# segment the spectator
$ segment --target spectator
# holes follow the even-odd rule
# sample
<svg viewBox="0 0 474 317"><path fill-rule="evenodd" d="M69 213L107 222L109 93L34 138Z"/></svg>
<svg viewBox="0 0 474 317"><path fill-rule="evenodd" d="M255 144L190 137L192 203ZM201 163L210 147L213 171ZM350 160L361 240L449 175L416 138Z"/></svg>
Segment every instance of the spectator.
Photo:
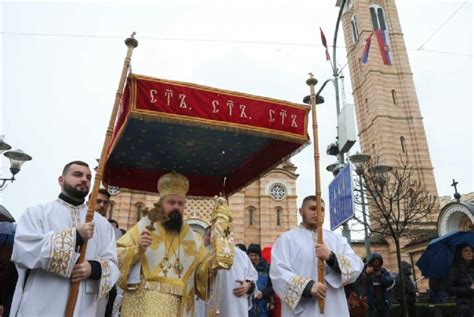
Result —
<svg viewBox="0 0 474 317"><path fill-rule="evenodd" d="M388 289L394 282L394 281L390 274L383 266L383 257L377 253L372 253L367 263L365 268L356 283L354 289L359 288L359 293L362 297L367 296L367 301L369 308L369 317L383 317L387 316L391 306Z"/></svg>
<svg viewBox="0 0 474 317"><path fill-rule="evenodd" d="M472 245L464 244L460 244L456 249L456 255L455 260L448 273L446 280L446 289L449 294L455 296L456 308L459 315L457 316L468 317L472 317L474 314L474 272L473 249Z"/></svg>
<svg viewBox="0 0 474 317"><path fill-rule="evenodd" d="M235 247L237 247L244 252L247 253L247 249L245 245L240 243L239 243L235 245L237 246Z"/></svg>
<svg viewBox="0 0 474 317"><path fill-rule="evenodd" d="M412 265L405 261L401 261L402 270L401 274L398 274L395 280L394 295L394 299L400 304L402 304L402 294L401 281L403 277L403 279L405 294L406 301L409 317L417 317L416 309L415 305L416 301L417 292L414 284L410 277L412 273Z"/></svg>
<svg viewBox="0 0 474 317"><path fill-rule="evenodd" d="M258 290L255 295L253 299L253 304L251 309L249 312L249 316L256 317L268 317L269 313L269 305L274 303L271 302L274 292L271 281L269 276L269 272L270 266L261 257L261 250L260 245L256 244L250 244L247 251L250 260L258 273L257 288Z"/></svg>
<svg viewBox="0 0 474 317"><path fill-rule="evenodd" d="M438 304L445 303L448 296L445 289L444 280L440 278L430 278L429 281L429 303L436 304Z"/></svg>
<svg viewBox="0 0 474 317"><path fill-rule="evenodd" d="M281 301L277 294L275 292L270 302L269 309L269 317L281 317ZM271 264L271 253L272 247L270 246L265 246L262 251L262 256L261 256L270 266Z"/></svg>

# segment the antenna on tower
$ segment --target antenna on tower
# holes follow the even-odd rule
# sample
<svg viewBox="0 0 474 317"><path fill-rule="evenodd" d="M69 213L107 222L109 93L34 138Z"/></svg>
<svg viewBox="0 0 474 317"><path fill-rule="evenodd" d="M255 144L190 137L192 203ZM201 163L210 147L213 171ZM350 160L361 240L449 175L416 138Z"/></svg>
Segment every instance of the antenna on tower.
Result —
<svg viewBox="0 0 474 317"><path fill-rule="evenodd" d="M345 107L346 103L345 89L344 80L344 75L341 71L340 73L341 75L339 77L341 81L341 88L342 102L342 106Z"/></svg>

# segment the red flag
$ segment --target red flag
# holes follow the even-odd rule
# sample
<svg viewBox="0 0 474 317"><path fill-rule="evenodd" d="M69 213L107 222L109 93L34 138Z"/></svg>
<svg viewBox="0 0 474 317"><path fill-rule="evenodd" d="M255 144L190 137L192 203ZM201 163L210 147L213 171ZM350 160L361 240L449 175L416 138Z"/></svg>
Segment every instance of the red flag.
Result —
<svg viewBox="0 0 474 317"><path fill-rule="evenodd" d="M382 59L384 65L391 65L392 63L392 58L390 48L390 42L389 35L387 30L381 30L379 29L375 31Z"/></svg>
<svg viewBox="0 0 474 317"><path fill-rule="evenodd" d="M326 38L323 31L322 30L320 26L320 31L321 39L322 43L325 48L326 60L330 60L330 56L328 50Z"/></svg>

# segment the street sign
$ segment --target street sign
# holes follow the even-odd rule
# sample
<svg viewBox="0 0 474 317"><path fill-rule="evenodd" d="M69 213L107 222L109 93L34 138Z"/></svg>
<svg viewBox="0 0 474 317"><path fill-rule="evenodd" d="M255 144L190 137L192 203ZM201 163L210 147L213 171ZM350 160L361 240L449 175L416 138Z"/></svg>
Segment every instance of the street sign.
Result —
<svg viewBox="0 0 474 317"><path fill-rule="evenodd" d="M330 223L331 230L334 230L354 216L355 207L354 206L352 172L351 164L347 164L332 181L329 185L329 201Z"/></svg>

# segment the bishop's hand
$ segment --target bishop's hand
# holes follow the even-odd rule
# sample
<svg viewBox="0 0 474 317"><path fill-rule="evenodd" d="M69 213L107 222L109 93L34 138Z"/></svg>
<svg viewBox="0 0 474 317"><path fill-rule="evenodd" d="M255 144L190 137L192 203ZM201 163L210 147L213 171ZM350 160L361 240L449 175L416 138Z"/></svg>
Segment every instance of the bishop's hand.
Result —
<svg viewBox="0 0 474 317"><path fill-rule="evenodd" d="M138 245L140 253L144 253L149 246L151 245L152 241L152 237L150 231L146 230L145 230L141 232L138 238Z"/></svg>

